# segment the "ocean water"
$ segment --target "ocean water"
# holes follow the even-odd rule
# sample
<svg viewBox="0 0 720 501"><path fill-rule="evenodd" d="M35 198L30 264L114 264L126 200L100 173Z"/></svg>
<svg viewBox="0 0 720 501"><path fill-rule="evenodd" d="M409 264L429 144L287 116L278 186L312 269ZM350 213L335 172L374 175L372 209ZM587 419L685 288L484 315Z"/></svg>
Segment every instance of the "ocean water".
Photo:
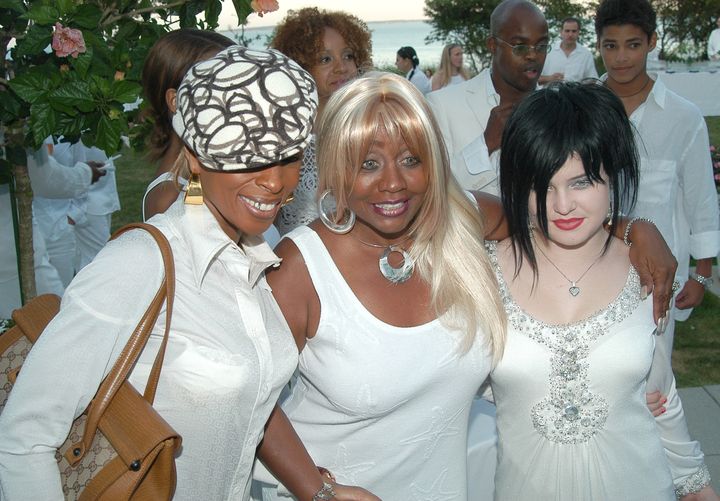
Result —
<svg viewBox="0 0 720 501"><path fill-rule="evenodd" d="M423 68L427 66L436 67L439 63L444 44L439 42L425 43L425 37L430 34L432 27L424 21L387 21L385 22L373 22L367 23L372 34L373 54L373 63L378 67L394 66L397 50L403 46L412 46L416 51L420 60L420 64ZM261 48L266 47L270 40L274 29L272 26L265 28L254 28L245 30L245 37L250 40L250 47ZM225 35L235 40L240 32L235 31L221 31Z"/></svg>

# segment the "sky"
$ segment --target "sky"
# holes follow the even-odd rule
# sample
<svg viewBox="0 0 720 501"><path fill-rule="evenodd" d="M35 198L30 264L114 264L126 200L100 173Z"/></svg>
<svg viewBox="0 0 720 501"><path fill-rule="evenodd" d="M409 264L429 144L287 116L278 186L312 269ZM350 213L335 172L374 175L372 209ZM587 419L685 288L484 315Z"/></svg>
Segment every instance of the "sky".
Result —
<svg viewBox="0 0 720 501"><path fill-rule="evenodd" d="M392 20L416 20L425 18L423 11L425 2L421 0L290 0L278 0L280 7L278 11L266 14L261 18L255 14L251 14L248 19L248 28L276 25L284 18L288 10L296 10L303 7L314 6L331 10L342 10L352 13L366 22ZM231 0L223 0L223 8L219 22L219 30L236 28L238 24L234 9Z"/></svg>

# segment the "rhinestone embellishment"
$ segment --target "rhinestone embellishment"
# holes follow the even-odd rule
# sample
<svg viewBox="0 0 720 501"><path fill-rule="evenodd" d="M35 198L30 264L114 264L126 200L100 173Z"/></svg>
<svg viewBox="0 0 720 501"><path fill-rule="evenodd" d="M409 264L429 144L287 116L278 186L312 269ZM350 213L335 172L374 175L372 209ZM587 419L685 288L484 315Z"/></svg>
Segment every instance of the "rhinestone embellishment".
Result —
<svg viewBox="0 0 720 501"><path fill-rule="evenodd" d="M510 324L522 334L548 348L550 352L549 394L531 408L530 417L535 430L549 440L556 443L571 444L586 442L605 426L609 410L608 402L603 396L591 391L589 385L589 357L594 341L606 333L614 323L618 323L633 313L640 301L640 282L636 271L631 267L625 286L613 302L605 308L584 320L572 324L552 325L541 322L526 314L513 300L500 271L494 242L487 242L487 249L496 272L502 299ZM574 293L571 287L570 293L577 296L579 289Z"/></svg>

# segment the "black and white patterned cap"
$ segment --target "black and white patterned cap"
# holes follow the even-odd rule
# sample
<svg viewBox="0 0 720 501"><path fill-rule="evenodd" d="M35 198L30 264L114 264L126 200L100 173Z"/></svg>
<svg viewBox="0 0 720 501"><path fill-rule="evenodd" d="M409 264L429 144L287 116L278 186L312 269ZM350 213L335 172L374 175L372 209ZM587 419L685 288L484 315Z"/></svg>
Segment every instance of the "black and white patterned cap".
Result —
<svg viewBox="0 0 720 501"><path fill-rule="evenodd" d="M311 76L296 63L277 51L249 49L241 46L231 46L209 59L194 65L183 79L176 96L177 110L172 119L173 128L183 141L197 156L205 168L214 170L235 171L259 167L275 163L301 152L309 141L318 102L316 86Z"/></svg>

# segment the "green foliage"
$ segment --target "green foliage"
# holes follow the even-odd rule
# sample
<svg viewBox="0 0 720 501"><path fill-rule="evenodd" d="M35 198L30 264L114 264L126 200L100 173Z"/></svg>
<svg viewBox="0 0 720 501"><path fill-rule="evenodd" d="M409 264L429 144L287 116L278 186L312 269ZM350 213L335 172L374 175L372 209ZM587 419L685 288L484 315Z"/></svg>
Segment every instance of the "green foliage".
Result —
<svg viewBox="0 0 720 501"><path fill-rule="evenodd" d="M124 113L124 105L136 102L141 93L140 79L143 62L151 45L166 31L179 27L216 28L222 4L220 0L89 0L82 2L71 0L0 0L0 57L10 56L0 83L0 117L8 146L38 148L47 136L63 136L72 140L80 138L89 146L97 146L111 156L121 148L121 136L128 134L130 124L137 112ZM57 24L80 31L86 48L76 58L72 55L61 57L50 48ZM245 19L252 11L249 0L234 0L240 19ZM17 45L8 51L9 41L16 39Z"/></svg>

